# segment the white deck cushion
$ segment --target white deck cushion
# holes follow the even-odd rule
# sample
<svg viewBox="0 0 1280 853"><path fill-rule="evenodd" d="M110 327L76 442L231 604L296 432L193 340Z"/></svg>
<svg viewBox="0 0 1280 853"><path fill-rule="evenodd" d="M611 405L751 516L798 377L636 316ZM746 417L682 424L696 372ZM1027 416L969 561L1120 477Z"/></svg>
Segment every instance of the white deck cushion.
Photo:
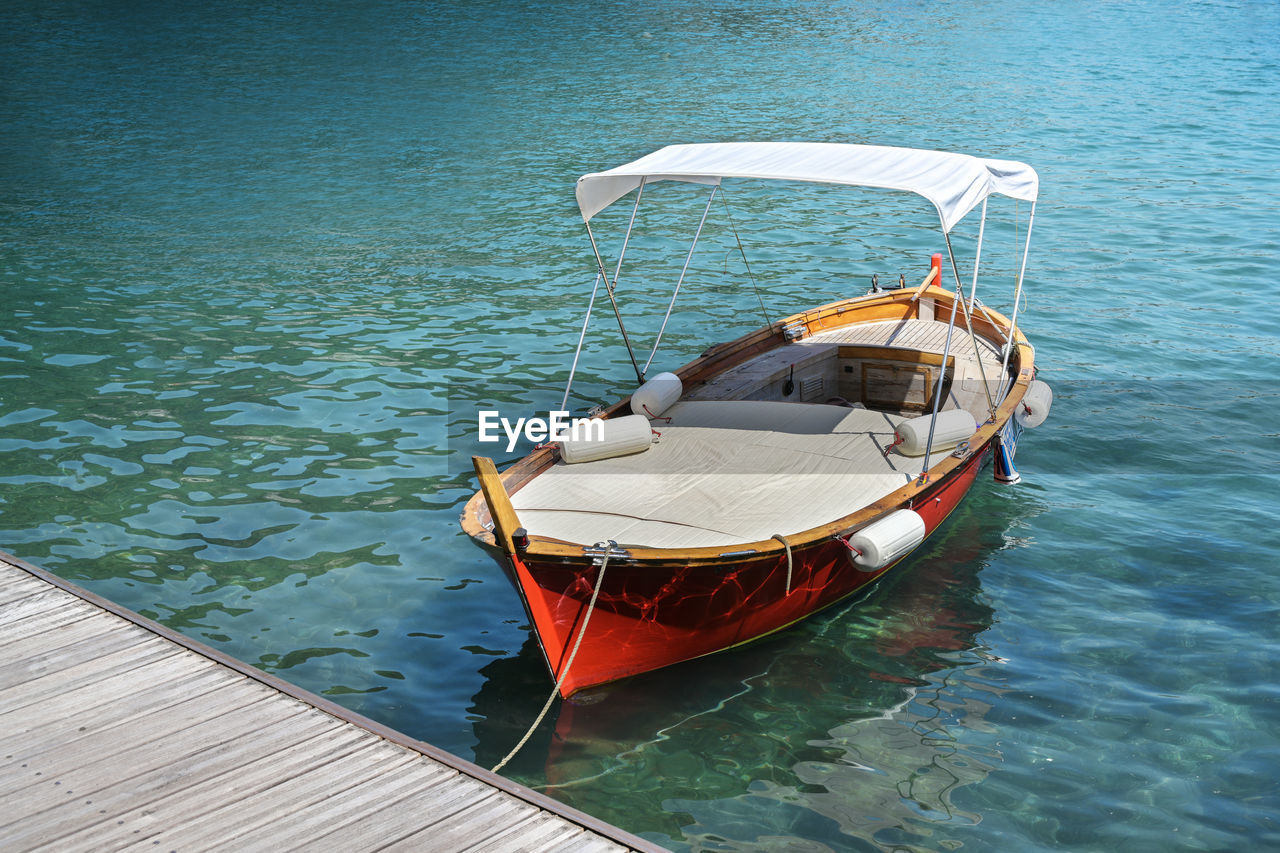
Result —
<svg viewBox="0 0 1280 853"><path fill-rule="evenodd" d="M665 412L672 419L648 452L575 465L556 464L511 496L521 522L531 533L584 544L613 539L620 543L653 547L726 546L769 538L773 533L792 534L844 516L905 485L920 469L923 460L884 455L902 418L877 412L833 406L759 401L680 402ZM946 454L933 454L934 463Z"/></svg>

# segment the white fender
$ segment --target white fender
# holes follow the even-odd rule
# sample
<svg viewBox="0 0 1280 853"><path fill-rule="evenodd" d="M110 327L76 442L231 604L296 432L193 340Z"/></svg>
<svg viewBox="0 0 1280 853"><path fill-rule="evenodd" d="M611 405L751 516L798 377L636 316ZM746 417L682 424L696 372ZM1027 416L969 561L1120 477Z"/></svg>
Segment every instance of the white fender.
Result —
<svg viewBox="0 0 1280 853"><path fill-rule="evenodd" d="M976 422L973 415L963 410L948 410L935 415L926 415L903 421L895 427L896 436L899 441L897 449L901 454L909 456L922 456L926 451L929 438L930 423L936 421L933 439L932 451L937 452L950 449L971 436L976 430Z"/></svg>
<svg viewBox="0 0 1280 853"><path fill-rule="evenodd" d="M923 541L927 529L922 517L912 510L901 509L853 533L848 539L851 560L859 570L869 572L877 571L909 553Z"/></svg>
<svg viewBox="0 0 1280 853"><path fill-rule="evenodd" d="M663 372L646 381L631 397L630 406L633 413L650 418L656 418L677 401L683 392L682 382L676 374L669 372Z"/></svg>
<svg viewBox="0 0 1280 853"><path fill-rule="evenodd" d="M1029 428L1034 428L1042 424L1048 416L1052 403L1053 396L1051 388L1046 382L1039 380L1033 380L1030 384L1027 391L1015 412L1015 418L1020 425Z"/></svg>
<svg viewBox="0 0 1280 853"><path fill-rule="evenodd" d="M562 461L570 464L588 462L645 451L652 445L653 434L648 419L640 415L629 415L605 420L594 420L590 423L581 425L579 434L559 440Z"/></svg>

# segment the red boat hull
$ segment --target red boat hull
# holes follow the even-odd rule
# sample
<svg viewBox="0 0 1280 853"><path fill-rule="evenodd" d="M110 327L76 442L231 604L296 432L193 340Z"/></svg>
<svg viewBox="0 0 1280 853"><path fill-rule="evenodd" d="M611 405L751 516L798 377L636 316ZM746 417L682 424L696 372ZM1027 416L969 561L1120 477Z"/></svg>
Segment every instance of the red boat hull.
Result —
<svg viewBox="0 0 1280 853"><path fill-rule="evenodd" d="M833 537L793 550L790 579L785 554L730 555L724 561L689 564L609 559L594 608L589 605L602 568L589 562L546 561L517 556L500 558L522 597L550 669L564 695L722 650L768 635L840 601L890 571L898 562L871 573L856 568L843 541ZM948 516L967 492L992 451L989 444L919 495L911 508L924 518L927 537Z"/></svg>

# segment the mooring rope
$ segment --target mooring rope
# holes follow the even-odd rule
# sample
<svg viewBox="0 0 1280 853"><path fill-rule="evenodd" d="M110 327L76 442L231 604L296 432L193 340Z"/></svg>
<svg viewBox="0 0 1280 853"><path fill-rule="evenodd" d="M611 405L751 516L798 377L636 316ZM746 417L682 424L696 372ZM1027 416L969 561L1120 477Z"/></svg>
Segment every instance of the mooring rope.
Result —
<svg viewBox="0 0 1280 853"><path fill-rule="evenodd" d="M569 656L551 693L536 719L513 749L496 765L492 768L492 772L497 773L522 749L537 728L542 722L560 691L584 637L589 620L595 607L612 549L612 543L604 543L604 554L594 589L576 639Z"/></svg>
<svg viewBox="0 0 1280 853"><path fill-rule="evenodd" d="M791 545L781 534L773 534L770 538L781 542L784 546L786 551L787 567L786 595L789 595L791 590L793 565Z"/></svg>

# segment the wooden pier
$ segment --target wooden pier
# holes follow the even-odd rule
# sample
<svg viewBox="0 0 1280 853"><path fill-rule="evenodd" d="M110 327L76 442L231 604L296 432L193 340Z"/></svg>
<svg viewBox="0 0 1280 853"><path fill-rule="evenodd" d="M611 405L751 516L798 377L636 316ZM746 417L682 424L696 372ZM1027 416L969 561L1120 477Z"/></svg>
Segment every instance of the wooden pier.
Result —
<svg viewBox="0 0 1280 853"><path fill-rule="evenodd" d="M190 639L0 551L0 850L25 850L306 850L523 851L661 851L660 847L427 744L419 742Z"/></svg>

